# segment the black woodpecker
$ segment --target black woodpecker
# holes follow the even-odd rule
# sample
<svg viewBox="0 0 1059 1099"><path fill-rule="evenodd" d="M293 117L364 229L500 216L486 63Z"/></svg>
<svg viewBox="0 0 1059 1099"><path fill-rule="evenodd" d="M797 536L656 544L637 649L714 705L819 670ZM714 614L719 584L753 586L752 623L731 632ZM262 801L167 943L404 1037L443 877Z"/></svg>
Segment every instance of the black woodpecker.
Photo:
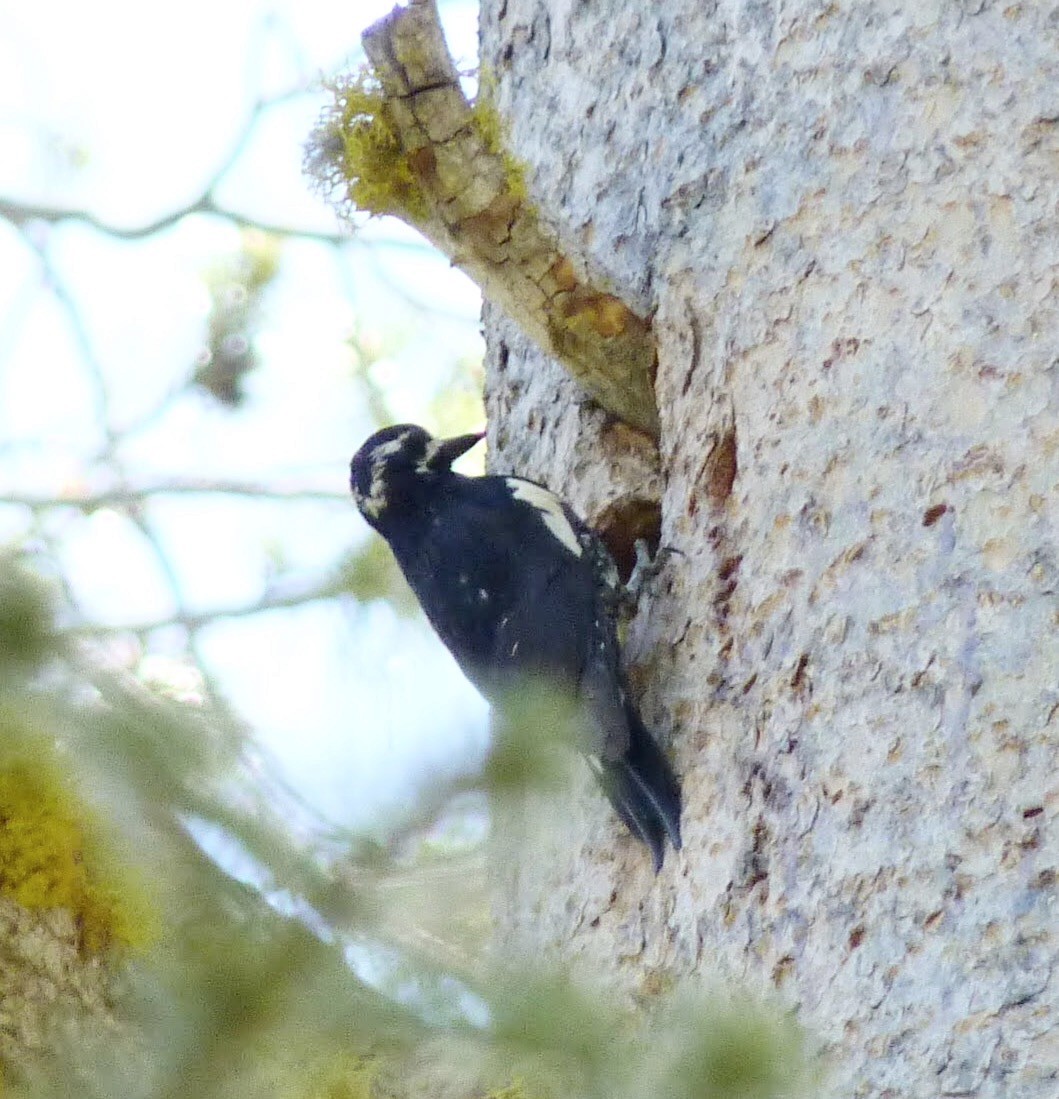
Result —
<svg viewBox="0 0 1059 1099"><path fill-rule="evenodd" d="M483 438L479 433L437 440L417 425L396 425L377 432L364 443L351 462L351 491L362 516L388 543L431 624L470 680L496 709L528 677L554 683L573 697L584 717L583 749L603 789L623 823L651 850L656 871L662 866L666 837L679 850L681 798L678 780L631 699L622 667L615 617L619 587L617 570L601 539L552 493L533 481L501 476L466 477L452 471L451 463Z"/></svg>

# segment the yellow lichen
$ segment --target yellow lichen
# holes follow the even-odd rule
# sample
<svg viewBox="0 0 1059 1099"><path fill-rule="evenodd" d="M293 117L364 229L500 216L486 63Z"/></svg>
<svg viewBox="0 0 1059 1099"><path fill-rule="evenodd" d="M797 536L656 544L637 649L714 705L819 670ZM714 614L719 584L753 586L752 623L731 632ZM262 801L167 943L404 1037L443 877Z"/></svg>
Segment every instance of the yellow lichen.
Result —
<svg viewBox="0 0 1059 1099"><path fill-rule="evenodd" d="M154 936L153 920L141 886L133 882L131 874L116 872L92 821L62 778L56 761L42 752L30 757L0 756L0 893L26 908L64 908L73 915L80 930L82 946L87 953L100 953L113 944L142 946Z"/></svg>
<svg viewBox="0 0 1059 1099"><path fill-rule="evenodd" d="M485 93L480 82L479 94L472 108L472 118L488 151L503 162L508 190L511 196L521 203L527 201L528 193L525 168L509 151L504 120L489 97Z"/></svg>
<svg viewBox="0 0 1059 1099"><path fill-rule="evenodd" d="M410 159L397 130L389 116L385 98L375 79L366 68L341 77L327 86L335 100L311 139L308 161L310 168L323 185L342 191L358 209L375 215L390 214L421 220L427 216L428 208Z"/></svg>

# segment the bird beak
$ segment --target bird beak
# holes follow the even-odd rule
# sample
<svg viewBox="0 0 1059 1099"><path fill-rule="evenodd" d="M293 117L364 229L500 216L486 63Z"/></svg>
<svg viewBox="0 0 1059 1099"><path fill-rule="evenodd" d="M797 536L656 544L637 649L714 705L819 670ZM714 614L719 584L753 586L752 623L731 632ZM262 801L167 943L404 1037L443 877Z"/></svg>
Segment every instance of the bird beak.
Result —
<svg viewBox="0 0 1059 1099"><path fill-rule="evenodd" d="M485 437L484 431L455 437L450 439L434 440L430 443L425 462L426 467L432 471L437 472L449 469L451 465L456 459L469 450Z"/></svg>

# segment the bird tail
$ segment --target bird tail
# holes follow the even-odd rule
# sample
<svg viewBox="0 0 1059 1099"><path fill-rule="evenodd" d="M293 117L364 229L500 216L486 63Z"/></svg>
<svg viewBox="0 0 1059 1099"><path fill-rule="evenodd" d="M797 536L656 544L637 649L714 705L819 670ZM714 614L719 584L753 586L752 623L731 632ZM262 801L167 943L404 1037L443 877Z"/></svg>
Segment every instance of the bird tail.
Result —
<svg viewBox="0 0 1059 1099"><path fill-rule="evenodd" d="M664 856L666 835L676 850L681 848L680 824L681 808L681 795L679 783L664 753L645 726L631 702L626 704L626 714L630 731L630 747L618 760L600 760L600 781L608 798L619 816L633 834L651 849L656 872L661 868Z"/></svg>

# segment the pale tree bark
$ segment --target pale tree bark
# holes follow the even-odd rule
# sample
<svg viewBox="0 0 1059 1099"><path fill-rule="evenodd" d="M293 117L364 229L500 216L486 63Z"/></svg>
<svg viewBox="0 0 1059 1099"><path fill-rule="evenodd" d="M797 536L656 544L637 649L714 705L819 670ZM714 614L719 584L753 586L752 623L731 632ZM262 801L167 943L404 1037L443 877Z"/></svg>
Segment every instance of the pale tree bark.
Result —
<svg viewBox="0 0 1059 1099"><path fill-rule="evenodd" d="M88 956L81 949L79 930L69 912L62 909L29 910L0 896L0 1065L21 1066L54 1047L57 1033L73 1030L112 1038L117 1029L111 1014L110 993L110 974L101 958Z"/></svg>
<svg viewBox="0 0 1059 1099"><path fill-rule="evenodd" d="M661 457L601 413L495 309L488 314L491 464L542 479L627 542L631 526L660 520L662 542L680 550L641 604L628 647L647 716L668 743L685 786L684 848L657 877L586 780L569 813L504 849L498 915L504 944L601 971L627 996L719 978L779 992L821 1042L830 1065L825 1094L846 1096L1059 1095L1056 867L1059 751L1059 4L900 0L881 5L741 0L574 4L561 0L484 0L482 49L515 155L529 166L530 197L561 223L565 238L638 314L655 317Z"/></svg>

